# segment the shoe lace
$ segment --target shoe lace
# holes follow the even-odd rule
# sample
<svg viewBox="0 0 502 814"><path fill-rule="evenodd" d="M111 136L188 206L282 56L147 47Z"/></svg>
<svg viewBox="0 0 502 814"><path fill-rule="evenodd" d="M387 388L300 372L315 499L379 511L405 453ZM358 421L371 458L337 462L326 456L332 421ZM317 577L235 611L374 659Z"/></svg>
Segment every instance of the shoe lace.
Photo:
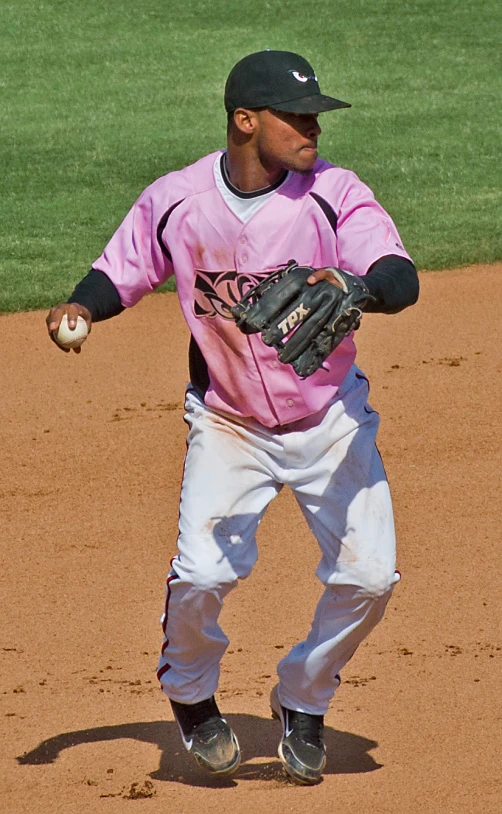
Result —
<svg viewBox="0 0 502 814"><path fill-rule="evenodd" d="M209 741L226 728L224 723L220 717L213 717L198 725L197 730L197 740L207 743Z"/></svg>
<svg viewBox="0 0 502 814"><path fill-rule="evenodd" d="M315 715L293 711L289 711L289 724L300 739L315 747L322 748L323 744L324 718L320 715Z"/></svg>
<svg viewBox="0 0 502 814"><path fill-rule="evenodd" d="M192 705L186 705L171 701L171 703L177 719L186 737L189 737L192 732L197 728L198 732L215 731L216 722L221 721L221 716L213 696L212 698L197 703Z"/></svg>

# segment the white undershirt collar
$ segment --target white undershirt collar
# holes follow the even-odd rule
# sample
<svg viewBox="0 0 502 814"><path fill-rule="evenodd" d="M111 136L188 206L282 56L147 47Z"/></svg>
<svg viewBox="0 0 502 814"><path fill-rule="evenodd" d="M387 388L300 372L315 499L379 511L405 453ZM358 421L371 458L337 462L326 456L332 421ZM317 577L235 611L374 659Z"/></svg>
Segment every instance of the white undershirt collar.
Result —
<svg viewBox="0 0 502 814"><path fill-rule="evenodd" d="M253 215L267 203L274 195L287 181L292 174L289 172L285 172L284 176L272 185L259 190L248 192L242 192L232 185L228 177L225 166L225 157L226 153L224 152L216 158L214 166L214 172L216 184L222 196L229 207L232 211L243 223L247 223Z"/></svg>

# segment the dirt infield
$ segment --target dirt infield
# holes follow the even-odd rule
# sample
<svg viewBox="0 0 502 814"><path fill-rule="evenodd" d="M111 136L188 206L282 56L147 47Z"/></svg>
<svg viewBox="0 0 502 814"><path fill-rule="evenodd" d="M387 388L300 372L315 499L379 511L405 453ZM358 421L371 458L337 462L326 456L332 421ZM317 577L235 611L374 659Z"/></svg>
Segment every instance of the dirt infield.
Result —
<svg viewBox="0 0 502 814"><path fill-rule="evenodd" d="M216 782L200 773L181 749L168 702L160 693L155 676L165 575L175 544L179 489L185 444L182 404L187 373L187 335L175 295L152 296L115 320L96 325L81 355L59 353L45 336L44 313L0 316L1 449L0 492L3 609L0 620L1 750L0 809L6 813L57 814L116 812L239 814L246 812L336 812L340 814L493 814L501 810L501 568L500 521L502 333L492 317L502 311L502 266L421 274L422 294L418 305L395 317L367 316L358 336L359 363L372 380L371 403L383 416L379 442L393 491L399 544L398 566L404 576L391 601L385 619L350 661L326 719L329 755L324 781L315 788L298 788L285 780L276 755L279 727L269 716L268 700L277 661L306 632L320 588L314 576L318 549L290 493L284 491L272 505L259 531L260 560L253 574L227 601L222 624L232 641L223 662L219 701L242 742L243 765L234 779Z"/></svg>

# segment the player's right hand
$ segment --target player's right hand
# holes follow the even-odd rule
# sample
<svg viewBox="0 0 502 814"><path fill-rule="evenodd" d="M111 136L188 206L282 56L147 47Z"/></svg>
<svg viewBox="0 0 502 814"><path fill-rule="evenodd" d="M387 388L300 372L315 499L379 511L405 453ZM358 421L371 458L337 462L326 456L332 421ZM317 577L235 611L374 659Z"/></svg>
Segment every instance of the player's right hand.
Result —
<svg viewBox="0 0 502 814"><path fill-rule="evenodd" d="M62 348L57 342L55 337L62 319L65 314L67 315L68 325L72 330L76 327L78 315L85 319L89 331L91 330L92 318L90 312L86 307L76 303L61 303L50 310L46 318L46 323L50 338L60 350L68 354L71 350L67 348ZM71 349L76 353L81 353L81 347Z"/></svg>

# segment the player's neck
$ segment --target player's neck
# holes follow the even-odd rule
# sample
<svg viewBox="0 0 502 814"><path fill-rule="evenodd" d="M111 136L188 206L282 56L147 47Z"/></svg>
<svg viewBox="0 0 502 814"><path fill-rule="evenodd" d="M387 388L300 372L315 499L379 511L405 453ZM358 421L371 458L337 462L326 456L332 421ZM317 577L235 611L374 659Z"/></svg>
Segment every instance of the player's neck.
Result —
<svg viewBox="0 0 502 814"><path fill-rule="evenodd" d="M229 146L225 158L225 164L227 175L231 184L239 190L243 192L253 192L274 185L285 173L285 169L281 167L270 169L263 166L260 161L251 156L247 156L233 150Z"/></svg>

